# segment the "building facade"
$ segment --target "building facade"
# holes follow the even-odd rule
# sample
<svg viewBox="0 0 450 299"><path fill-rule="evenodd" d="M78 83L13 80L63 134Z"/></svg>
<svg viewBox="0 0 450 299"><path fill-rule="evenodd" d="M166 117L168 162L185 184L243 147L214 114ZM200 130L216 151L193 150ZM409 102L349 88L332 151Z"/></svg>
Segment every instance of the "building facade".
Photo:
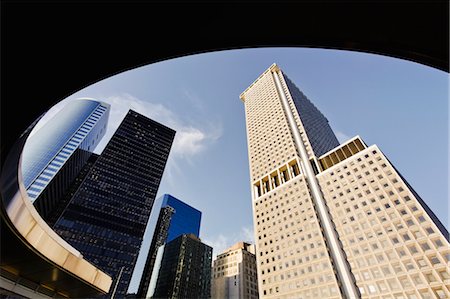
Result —
<svg viewBox="0 0 450 299"><path fill-rule="evenodd" d="M174 137L175 131L130 109L101 154L97 159L55 225L55 231L83 254L86 258L113 277L114 281L112 290L109 296L123 297L127 291L143 238L144 233Z"/></svg>
<svg viewBox="0 0 450 299"><path fill-rule="evenodd" d="M153 233L153 237L150 246L146 262L141 279L137 295L140 298L151 297L154 291L159 272L160 262L155 269L155 265L158 249L162 246L183 234L192 234L198 238L200 230L201 212L169 194L164 194L155 205L149 220L150 226ZM159 205L162 208L158 209ZM156 225L152 226L153 222ZM157 218L155 223L156 216Z"/></svg>
<svg viewBox="0 0 450 299"><path fill-rule="evenodd" d="M93 166L95 162L99 156L98 154L92 153L73 181L59 199L57 204L52 208L52 210L45 214L44 219L50 227L54 227L57 222L64 212L68 205L70 201L73 197L82 183Z"/></svg>
<svg viewBox="0 0 450 299"><path fill-rule="evenodd" d="M212 248L202 242L199 238L192 234L183 234L164 245L164 253L162 254L161 265L158 276L154 293L151 298L211 298L211 276Z"/></svg>
<svg viewBox="0 0 450 299"><path fill-rule="evenodd" d="M212 277L211 290L212 298L232 298L236 299L240 298L244 299L258 299L258 288L256 262L255 249L254 245L244 242L239 242L218 255L214 262L212 270Z"/></svg>
<svg viewBox="0 0 450 299"><path fill-rule="evenodd" d="M448 232L376 145L367 146L358 135L340 146L326 119L274 63L248 88L240 96L245 106L258 272L259 295L263 298L449 298L449 276L447 267L450 255Z"/></svg>
<svg viewBox="0 0 450 299"><path fill-rule="evenodd" d="M86 163L94 149L106 132L110 106L105 103L87 99L80 99L70 102L41 128L31 134L27 140L22 155L22 170L23 180L29 197L42 217L47 221L50 213L52 213L69 186Z"/></svg>

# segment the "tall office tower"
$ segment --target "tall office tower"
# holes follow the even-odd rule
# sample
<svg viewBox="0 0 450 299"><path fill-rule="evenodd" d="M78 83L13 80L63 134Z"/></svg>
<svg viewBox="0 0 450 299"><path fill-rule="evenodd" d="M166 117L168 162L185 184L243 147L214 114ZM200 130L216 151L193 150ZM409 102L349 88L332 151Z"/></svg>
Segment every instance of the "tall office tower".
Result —
<svg viewBox="0 0 450 299"><path fill-rule="evenodd" d="M183 234L192 234L198 238L199 236L201 217L201 212L169 194L164 194L155 204L150 217L149 224L149 231L153 231L153 237L150 246L146 262L141 279L137 295L138 298L149 298L153 294L159 272L160 262L155 269L154 265L157 257L158 249L165 244L173 240L177 237Z"/></svg>
<svg viewBox="0 0 450 299"><path fill-rule="evenodd" d="M244 242L239 242L218 255L214 261L212 277L212 284L211 288L212 298L229 298L258 299L258 288L256 262L255 249L254 245Z"/></svg>
<svg viewBox="0 0 450 299"><path fill-rule="evenodd" d="M174 137L175 131L129 109L127 114L101 154L97 159L54 227L57 232L84 255L89 260L114 278L112 290L109 295L123 297L126 293L137 258L147 223L166 163Z"/></svg>
<svg viewBox="0 0 450 299"><path fill-rule="evenodd" d="M406 298L450 298L448 264L450 255L448 232L422 200L403 178L376 145L367 146L358 135L339 146L326 119L274 63L248 88L239 96L245 105L257 259L259 294L264 298Z"/></svg>
<svg viewBox="0 0 450 299"><path fill-rule="evenodd" d="M54 227L54 226L65 210L70 201L77 191L79 187L93 166L99 155L92 153L87 161L76 177L72 182L64 193L60 198L56 206L47 215L45 219L47 223L50 227Z"/></svg>
<svg viewBox="0 0 450 299"><path fill-rule="evenodd" d="M69 103L43 126L28 138L22 154L22 168L23 180L29 197L44 220L47 220L49 215L58 204L60 199L86 162L105 133L109 114L109 105L102 102L86 99L79 99Z"/></svg>
<svg viewBox="0 0 450 299"><path fill-rule="evenodd" d="M211 298L211 273L212 251L211 247L201 242L201 240L192 234L184 234L165 244L164 252L162 256L161 265L156 285L155 291L152 298Z"/></svg>

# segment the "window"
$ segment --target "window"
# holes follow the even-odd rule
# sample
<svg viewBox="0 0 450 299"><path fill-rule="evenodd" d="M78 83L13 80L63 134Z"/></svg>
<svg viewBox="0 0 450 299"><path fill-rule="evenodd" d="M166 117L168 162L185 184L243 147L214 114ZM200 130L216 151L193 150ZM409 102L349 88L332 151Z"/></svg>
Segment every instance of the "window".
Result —
<svg viewBox="0 0 450 299"><path fill-rule="evenodd" d="M443 247L444 245L440 239L437 239L433 241L435 245L435 246L439 248L439 247Z"/></svg>
<svg viewBox="0 0 450 299"><path fill-rule="evenodd" d="M428 243L426 242L421 244L420 243L421 248L425 251L431 249Z"/></svg>
<svg viewBox="0 0 450 299"><path fill-rule="evenodd" d="M440 264L440 260L435 256L430 257L429 259L431 263L431 264L435 265Z"/></svg>
<svg viewBox="0 0 450 299"><path fill-rule="evenodd" d="M417 262L421 269L422 268L426 267L428 266L425 260L421 258L422 259L417 260Z"/></svg>
<svg viewBox="0 0 450 299"><path fill-rule="evenodd" d="M415 245L411 245L407 247L409 248L407 249L412 253L410 254L414 254L418 253L418 251Z"/></svg>

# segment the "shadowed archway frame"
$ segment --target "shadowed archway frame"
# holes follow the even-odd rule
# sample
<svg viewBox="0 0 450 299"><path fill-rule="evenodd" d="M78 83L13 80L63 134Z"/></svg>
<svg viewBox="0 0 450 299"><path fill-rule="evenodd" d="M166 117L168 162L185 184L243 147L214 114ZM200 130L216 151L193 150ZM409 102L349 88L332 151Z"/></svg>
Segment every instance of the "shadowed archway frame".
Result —
<svg viewBox="0 0 450 299"><path fill-rule="evenodd" d="M273 2L233 1L211 3L200 1L175 1L171 0L151 2L135 1L131 2L109 1L53 3L16 1L1 2L1 78L1 169L9 170L4 165L5 158L15 142L28 126L53 105L73 93L103 79L127 70L152 63L181 56L221 50L257 47L305 47L350 50L385 55L409 60L448 73L449 69L449 5L447 1L428 0L424 1L282 1ZM34 255L36 263L44 269L54 269L72 279L68 285L56 287L70 289L75 294L102 293L111 285L106 276L105 290L101 289L93 281L89 284L51 264L49 268L46 258L41 256L42 252L31 251L12 226L2 205L1 210L2 241L16 242L14 247L3 246L2 259ZM19 154L16 150L14 165L10 165L15 171ZM6 184L2 184L2 199L6 198ZM10 252L13 247L18 248L23 251Z"/></svg>
<svg viewBox="0 0 450 299"><path fill-rule="evenodd" d="M218 2L169 0L148 2L95 1L95 3L33 3L17 1L3 1L1 12L2 63L1 108L1 161L21 133L40 115L53 105L73 93L91 84L121 72L151 63L192 54L221 50L255 47L306 47L351 50L385 55L413 61L445 72L449 72L449 1L426 0L422 1L284 1L271 2L237 1Z"/></svg>

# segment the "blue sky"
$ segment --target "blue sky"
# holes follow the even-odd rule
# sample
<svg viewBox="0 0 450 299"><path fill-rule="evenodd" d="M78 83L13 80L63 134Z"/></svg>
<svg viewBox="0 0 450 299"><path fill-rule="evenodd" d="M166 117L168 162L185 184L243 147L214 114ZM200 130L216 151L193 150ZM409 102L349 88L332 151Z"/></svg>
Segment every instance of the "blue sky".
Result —
<svg viewBox="0 0 450 299"><path fill-rule="evenodd" d="M379 55L337 50L298 48L258 48L213 52L183 57L155 63L118 74L80 90L56 105L41 122L57 111L68 101L81 97L95 98L113 104L110 119L112 124L103 142L96 148L99 153L129 107L176 130L176 136L157 196L169 193L203 212L200 235L203 241L214 248L213 256L238 241L253 241L253 229L244 106L238 97L257 77L273 63L277 63L284 72L324 114L341 142L359 134L368 145L377 144L384 153L421 196L448 229L449 225L448 167L449 125L449 79L447 73L409 61ZM144 253L139 259L129 291L136 291L151 236L147 234L142 249Z"/></svg>

